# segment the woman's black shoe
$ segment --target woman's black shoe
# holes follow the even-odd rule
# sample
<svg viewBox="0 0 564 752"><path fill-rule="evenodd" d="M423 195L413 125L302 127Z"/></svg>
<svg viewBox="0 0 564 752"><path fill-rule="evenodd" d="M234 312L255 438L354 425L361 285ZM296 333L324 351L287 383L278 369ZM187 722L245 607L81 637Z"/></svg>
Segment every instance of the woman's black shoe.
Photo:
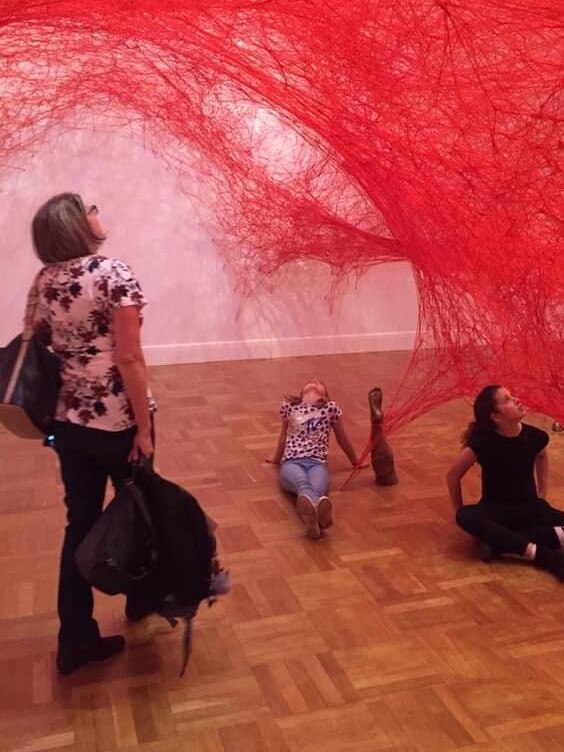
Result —
<svg viewBox="0 0 564 752"><path fill-rule="evenodd" d="M482 562L487 563L491 562L495 557L496 559L497 554L490 544L489 544L484 541L478 541L478 550L479 556Z"/></svg>
<svg viewBox="0 0 564 752"><path fill-rule="evenodd" d="M102 661L122 652L125 648L125 639L120 635L111 636L100 638L95 642L72 647L68 647L60 646L57 653L56 663L58 671L61 675L66 675L80 668L86 664L93 661Z"/></svg>
<svg viewBox="0 0 564 752"><path fill-rule="evenodd" d="M556 575L559 579L564 581L564 553L559 549L553 549L537 546L534 562L535 565L547 570Z"/></svg>

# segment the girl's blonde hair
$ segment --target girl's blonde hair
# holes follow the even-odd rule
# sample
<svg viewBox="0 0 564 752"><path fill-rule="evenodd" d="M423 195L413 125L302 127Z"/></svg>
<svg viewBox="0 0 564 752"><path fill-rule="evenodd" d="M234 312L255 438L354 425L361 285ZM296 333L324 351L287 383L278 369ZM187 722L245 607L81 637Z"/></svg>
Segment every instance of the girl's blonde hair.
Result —
<svg viewBox="0 0 564 752"><path fill-rule="evenodd" d="M299 396L293 395L287 395L284 397L285 401L292 405L298 404L302 402L304 393L307 387L313 385L324 392L324 396L318 400L316 404L319 406L326 404L329 400L329 396L327 388L324 382L317 379L309 380L303 385Z"/></svg>

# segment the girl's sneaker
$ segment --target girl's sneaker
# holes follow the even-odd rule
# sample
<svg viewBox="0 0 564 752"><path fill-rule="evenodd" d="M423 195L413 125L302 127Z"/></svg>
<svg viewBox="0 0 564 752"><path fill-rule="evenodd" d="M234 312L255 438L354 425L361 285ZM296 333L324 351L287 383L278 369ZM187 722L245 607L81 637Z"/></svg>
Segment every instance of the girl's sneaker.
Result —
<svg viewBox="0 0 564 752"><path fill-rule="evenodd" d="M296 507L298 514L305 526L305 532L307 537L311 539L319 539L321 535L320 529L317 517L317 512L310 498L304 494L297 496Z"/></svg>
<svg viewBox="0 0 564 752"><path fill-rule="evenodd" d="M329 528L333 524L332 513L333 509L331 500L326 496L321 496L319 499L317 509L317 516L320 528L323 529Z"/></svg>

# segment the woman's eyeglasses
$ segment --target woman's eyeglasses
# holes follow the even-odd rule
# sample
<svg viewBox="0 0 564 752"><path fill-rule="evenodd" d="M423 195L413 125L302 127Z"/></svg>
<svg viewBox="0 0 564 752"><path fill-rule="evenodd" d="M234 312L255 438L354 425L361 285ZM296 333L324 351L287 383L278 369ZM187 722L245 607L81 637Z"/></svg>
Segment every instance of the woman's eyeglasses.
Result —
<svg viewBox="0 0 564 752"><path fill-rule="evenodd" d="M81 196L77 194L72 194L71 199L76 207L85 213L85 215L94 215L94 216L99 214L99 208L95 205L90 205L89 207L85 207L82 200Z"/></svg>

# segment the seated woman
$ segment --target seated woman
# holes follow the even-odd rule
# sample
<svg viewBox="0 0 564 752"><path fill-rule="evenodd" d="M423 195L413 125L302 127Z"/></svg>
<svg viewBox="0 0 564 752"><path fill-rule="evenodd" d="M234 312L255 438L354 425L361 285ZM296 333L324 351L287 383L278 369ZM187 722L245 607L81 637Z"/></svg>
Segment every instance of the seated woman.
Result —
<svg viewBox="0 0 564 752"><path fill-rule="evenodd" d="M478 539L483 559L487 561L496 555L509 555L523 558L553 573L560 579L564 579L564 512L550 506L546 501L548 465L546 447L550 438L545 431L521 422L526 412L521 402L502 386L490 385L481 390L474 402L474 421L470 423L463 437L463 448L447 475L447 483L451 499L456 509L456 521L461 528ZM463 505L461 479L476 462L480 464L482 476L482 494L478 504Z"/></svg>
<svg viewBox="0 0 564 752"><path fill-rule="evenodd" d="M320 381L315 380L305 383L299 397L287 397L280 406L282 425L277 447L273 458L267 461L281 465L280 482L283 489L297 495L296 506L298 514L305 525L305 531L308 538L319 539L322 530L332 525L332 504L327 495L330 481L327 460L330 432L333 428L338 443L354 467L357 465L357 456L347 436L343 425L341 408L329 398L326 386Z"/></svg>

